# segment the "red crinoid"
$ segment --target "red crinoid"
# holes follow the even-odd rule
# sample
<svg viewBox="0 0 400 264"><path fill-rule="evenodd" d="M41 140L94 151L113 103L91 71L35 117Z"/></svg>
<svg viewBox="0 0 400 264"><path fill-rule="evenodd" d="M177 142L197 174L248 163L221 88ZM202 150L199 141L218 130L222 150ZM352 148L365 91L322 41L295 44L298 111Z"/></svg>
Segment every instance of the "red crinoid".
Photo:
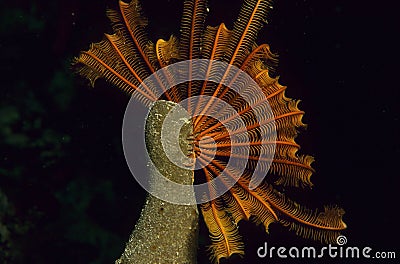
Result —
<svg viewBox="0 0 400 264"><path fill-rule="evenodd" d="M331 243L346 226L342 220L343 210L336 207L327 207L321 212L314 211L301 206L278 191L279 186L291 186L298 187L311 186L310 178L314 170L310 165L314 159L310 156L297 154L299 146L294 140L300 127L304 126L301 120L304 112L298 109L298 101L285 97L286 87L279 84L278 79L270 76L277 62L276 55L272 54L267 44L257 45L256 38L271 8L271 0L245 0L232 30L227 29L224 24L214 27L203 27L207 10L206 0L185 0L179 39L173 36L167 41L160 39L154 44L148 38L145 30L147 22L143 15L138 0L133 0L129 3L119 1L119 10L106 12L113 25L114 34L106 36L101 42L92 44L89 50L82 52L75 62L79 73L89 79L93 85L97 78L103 78L148 106L153 102L162 99L178 103L186 99L189 113L196 116L192 120L195 140L194 155L196 162L204 165L202 169L194 171L196 180L202 178L210 181L224 173L225 177L220 177L222 182L240 176L229 190L221 196L201 204L201 210L212 240L212 255L216 262L235 253L244 254L244 246L237 228L238 222L243 219L262 223L267 231L271 223L278 222L294 230L299 235ZM232 89L233 85L240 83L240 74L233 74L230 67L225 68L220 75L220 80L229 80L227 85L211 81L193 80L168 88L168 84L174 76L168 73L156 79L161 92L150 85L141 85L146 78L157 71L177 62L197 59L204 59L225 63L246 73L257 83L261 90L261 96L250 95L245 82L239 90ZM267 177L257 186L249 187L255 168L260 168ZM185 72L190 77L200 70L190 62ZM232 131L228 131L224 122L243 122L244 126L236 126ZM223 102L235 111L234 115L222 108L218 108L218 102ZM202 70L212 75L212 63L208 63ZM189 99L199 95L208 96L206 100L193 101ZM237 167L227 168L228 160L235 158ZM270 136L272 124L276 133L274 138ZM249 147L246 153L240 151L243 145ZM272 157L264 154L270 154L272 144L275 152ZM248 143L241 142L241 137L247 137ZM213 117L217 112L223 122Z"/></svg>

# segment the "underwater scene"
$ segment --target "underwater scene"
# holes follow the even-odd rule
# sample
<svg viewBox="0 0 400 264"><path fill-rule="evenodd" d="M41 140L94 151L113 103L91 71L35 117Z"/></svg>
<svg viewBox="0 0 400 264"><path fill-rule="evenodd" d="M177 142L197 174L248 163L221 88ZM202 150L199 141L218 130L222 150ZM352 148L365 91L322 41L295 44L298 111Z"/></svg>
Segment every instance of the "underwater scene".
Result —
<svg viewBox="0 0 400 264"><path fill-rule="evenodd" d="M0 263L231 263L397 263L400 256L395 202L400 173L395 163L400 157L399 90L396 81L397 65L395 59L399 19L391 5L369 1L255 0L155 0L49 1L1 1L0 22L1 89L0 95Z"/></svg>

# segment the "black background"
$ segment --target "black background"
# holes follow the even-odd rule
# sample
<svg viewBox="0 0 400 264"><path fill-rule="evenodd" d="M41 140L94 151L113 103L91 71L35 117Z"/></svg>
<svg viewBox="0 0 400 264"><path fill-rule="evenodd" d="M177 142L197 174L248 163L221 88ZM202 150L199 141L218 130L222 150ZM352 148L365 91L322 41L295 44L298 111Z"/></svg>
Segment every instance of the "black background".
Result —
<svg viewBox="0 0 400 264"><path fill-rule="evenodd" d="M106 8L116 7L116 1L36 1L1 2L2 20L0 41L1 69L0 110L12 107L19 115L19 119L10 125L12 132L25 134L29 139L18 144L5 140L6 121L2 121L0 190L6 195L9 205L0 215L11 233L8 244L0 240L0 246L5 263L45 263L109 263L118 258L138 217L146 194L131 176L124 159L121 144L121 127L124 110L129 98L103 81L98 81L94 90L88 87L86 80L72 75L69 65L74 56L102 38L102 33L111 31L105 12ZM287 96L303 100L299 107L307 112L303 120L309 127L297 138L302 146L301 152L316 156L313 190L293 192L291 197L310 207L321 207L327 204L338 204L346 210L344 220L349 228L344 232L351 246L370 246L375 251L395 251L400 258L398 223L399 162L398 51L399 18L395 7L383 1L313 1L281 0L276 2L265 27L260 33L258 43L269 43L273 51L279 54L280 61L278 69L281 84L288 86ZM251 223L240 223L240 230L246 245L244 258L234 257L224 263L298 263L294 261L258 258L255 251L266 242L271 246L320 245L300 238L278 226L272 226L268 235L262 228ZM151 40L168 37L172 33L178 36L182 5L180 0L144 0L142 5L150 22L149 29ZM210 0L207 24L215 26L224 21L230 29L243 1ZM205 247L210 243L207 228L201 223L198 257L199 263L209 263ZM42 120L34 130L25 127L38 119ZM30 144L43 136L42 144ZM363 260L353 260L348 263L368 263ZM332 263L340 263L346 260L335 259ZM0 119L8 120L4 111ZM53 150L47 157L44 153L49 149ZM49 140L48 130L53 131Z"/></svg>

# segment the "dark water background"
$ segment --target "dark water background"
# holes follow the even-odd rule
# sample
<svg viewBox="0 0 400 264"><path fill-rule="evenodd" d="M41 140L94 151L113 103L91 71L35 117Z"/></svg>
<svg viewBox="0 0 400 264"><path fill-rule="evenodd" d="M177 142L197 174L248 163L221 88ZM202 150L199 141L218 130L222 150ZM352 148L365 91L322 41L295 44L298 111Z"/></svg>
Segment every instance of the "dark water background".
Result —
<svg viewBox="0 0 400 264"><path fill-rule="evenodd" d="M88 87L86 80L72 75L70 68L71 59L91 43L101 40L103 32L111 32L105 13L106 8L116 7L116 0L87 1L52 1L35 0L31 1L0 1L0 219L0 263L111 263L119 256L138 217L146 194L133 179L124 160L121 143L121 127L124 110L129 98L103 81L98 81L94 90ZM399 20L395 7L383 1L355 1L277 0L266 26L260 34L259 43L267 42L281 56L278 71L282 84L288 85L287 96L302 99L301 109L307 111L304 120L309 126L298 138L303 152L316 156L315 168L317 172L312 179L315 186L312 191L294 192L291 197L310 207L321 207L326 204L338 204L346 210L344 218L349 228L345 233L350 246L368 246L381 251L396 251L399 259L400 253L398 224L399 162L399 81L398 46ZM292 263L296 262L260 259L255 251L267 241L271 246L318 245L300 238L278 226L272 226L269 235L251 223L242 223L239 227L247 248L245 258L234 258L224 263ZM171 33L178 34L182 1L145 0L144 9L150 21L150 35L152 39L168 38ZM231 28L242 1L211 0L208 24L216 25L223 21ZM205 247L209 244L208 231L202 223L200 238L199 263L208 263ZM363 260L353 260L348 263L368 263ZM337 259L331 263L345 262Z"/></svg>

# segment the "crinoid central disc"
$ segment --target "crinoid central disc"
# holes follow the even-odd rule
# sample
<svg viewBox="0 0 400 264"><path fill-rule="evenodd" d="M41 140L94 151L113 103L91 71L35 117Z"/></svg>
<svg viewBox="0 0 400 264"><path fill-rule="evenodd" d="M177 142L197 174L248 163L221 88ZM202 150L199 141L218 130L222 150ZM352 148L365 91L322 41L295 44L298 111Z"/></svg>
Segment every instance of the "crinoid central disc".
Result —
<svg viewBox="0 0 400 264"><path fill-rule="evenodd" d="M263 161L262 166L256 163L251 175L247 175L250 179L250 188L256 187L262 182L268 171L274 155L276 135L274 116L264 93L254 80L246 73L234 66L223 62L203 59L196 59L179 62L162 68L144 80L140 86L152 90L157 98L161 98L167 94L175 94L178 88L185 92L185 87L200 81L221 87L221 91L214 94L204 95L201 91L190 93L175 103L162 101L169 105L169 110L164 117L159 116L159 123L156 127L160 126L158 143L146 141L148 151L150 143L157 150L152 152L158 155L149 157L150 167L156 169L154 181L162 181L162 185L152 184L147 175L134 173L137 169L135 165L135 153L139 151L134 147L140 145L133 142L137 139L130 138L130 122L136 114L132 109L131 104L135 104L135 93L128 105L124 118L123 135L124 153L131 172L138 182L150 193L158 198L172 203L183 204L203 203L216 199L233 187L243 174L246 168L247 161L250 156L250 149L255 140L259 142L268 142L268 152L259 151L256 158ZM191 185L181 184L164 175L178 174L179 170L203 171L206 178L205 182ZM230 89L232 98L240 97L243 104L239 105L231 104L229 100L220 98L226 89ZM251 124L246 123L247 116L242 115L250 110L251 114ZM258 131L255 139L249 131L255 127ZM154 133L154 127L146 126L146 133ZM182 131L189 126L192 130L184 136ZM158 102L148 105L151 110L158 106ZM151 186L163 186L156 189ZM195 199L191 195L194 189Z"/></svg>

